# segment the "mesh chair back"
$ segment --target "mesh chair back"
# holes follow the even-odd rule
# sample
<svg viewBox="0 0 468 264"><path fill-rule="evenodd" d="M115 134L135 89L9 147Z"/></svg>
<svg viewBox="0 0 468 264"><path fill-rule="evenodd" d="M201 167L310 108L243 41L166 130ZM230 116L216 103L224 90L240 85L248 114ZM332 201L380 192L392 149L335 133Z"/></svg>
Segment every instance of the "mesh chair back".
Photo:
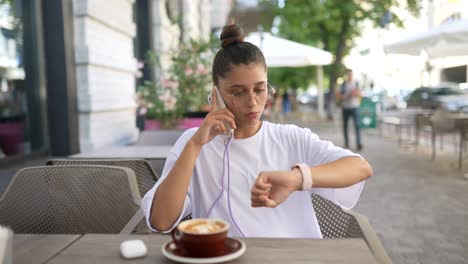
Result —
<svg viewBox="0 0 468 264"><path fill-rule="evenodd" d="M54 159L48 161L45 165L54 165L58 166L65 165L97 165L112 166L125 167L129 168L133 170L136 176L139 191L142 198L154 185L158 179L157 175L150 164L146 160L140 159L113 159L105 160L83 159Z"/></svg>
<svg viewBox="0 0 468 264"><path fill-rule="evenodd" d="M364 239L378 262L381 263L392 263L392 262L382 245L377 235L365 217L353 211L345 211L339 206L327 199L316 194L312 194L312 201L321 232L324 238L360 238Z"/></svg>
<svg viewBox="0 0 468 264"><path fill-rule="evenodd" d="M140 208L140 198L134 173L130 169L121 167L95 166L46 166L42 167L33 167L20 170L13 178L0 200L0 224L10 226L15 233L45 233L68 234L103 233L119 233Z"/></svg>
<svg viewBox="0 0 468 264"><path fill-rule="evenodd" d="M354 216L346 212L339 206L335 204L329 200L319 195L312 194L312 201L313 205L323 238L365 238L365 237L357 221Z"/></svg>

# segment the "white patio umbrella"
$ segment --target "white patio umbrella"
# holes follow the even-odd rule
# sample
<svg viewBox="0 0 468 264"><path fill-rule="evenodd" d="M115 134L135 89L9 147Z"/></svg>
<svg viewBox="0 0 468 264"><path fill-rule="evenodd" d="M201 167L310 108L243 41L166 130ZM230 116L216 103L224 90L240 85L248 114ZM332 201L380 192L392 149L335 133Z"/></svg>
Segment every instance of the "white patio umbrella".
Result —
<svg viewBox="0 0 468 264"><path fill-rule="evenodd" d="M324 50L303 44L282 38L271 35L273 34L262 32L255 32L249 34L244 40L260 47L265 57L268 67L297 67L313 65L326 65L331 64L333 57L331 53Z"/></svg>
<svg viewBox="0 0 468 264"><path fill-rule="evenodd" d="M429 58L433 58L453 56L461 56L468 55L468 19L456 21L448 23L425 32L422 32L387 45L384 45L384 50L388 53L393 53L413 55L417 56L424 50L427 54Z"/></svg>
<svg viewBox="0 0 468 264"><path fill-rule="evenodd" d="M262 51L265 57L266 61L268 67L297 67L313 65L317 65L318 99L318 110L321 117L325 116L324 115L323 77L323 72L322 65L327 65L332 63L333 57L330 52L317 48L289 40L271 35L273 34L262 32L252 32L244 40L259 47Z"/></svg>

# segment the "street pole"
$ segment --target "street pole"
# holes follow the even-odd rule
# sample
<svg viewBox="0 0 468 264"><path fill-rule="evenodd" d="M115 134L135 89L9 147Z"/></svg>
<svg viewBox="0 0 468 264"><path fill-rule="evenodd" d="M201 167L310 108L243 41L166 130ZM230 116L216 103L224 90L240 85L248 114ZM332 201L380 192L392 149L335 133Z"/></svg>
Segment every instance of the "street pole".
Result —
<svg viewBox="0 0 468 264"><path fill-rule="evenodd" d="M318 104L318 109L319 115L321 119L325 118L324 101L324 93L323 74L323 67L324 66L320 65L318 66L317 67L317 84Z"/></svg>

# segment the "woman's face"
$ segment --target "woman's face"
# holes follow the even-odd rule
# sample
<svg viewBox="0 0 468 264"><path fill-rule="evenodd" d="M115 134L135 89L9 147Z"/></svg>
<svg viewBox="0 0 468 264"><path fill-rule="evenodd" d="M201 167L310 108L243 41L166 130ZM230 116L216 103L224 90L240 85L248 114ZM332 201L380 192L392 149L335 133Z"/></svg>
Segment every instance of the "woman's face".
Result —
<svg viewBox="0 0 468 264"><path fill-rule="evenodd" d="M228 109L235 115L235 122L238 127L246 127L257 126L266 104L268 93L267 73L265 67L260 64L252 63L248 65L233 65L230 71L226 74L225 78L219 78L219 89Z"/></svg>

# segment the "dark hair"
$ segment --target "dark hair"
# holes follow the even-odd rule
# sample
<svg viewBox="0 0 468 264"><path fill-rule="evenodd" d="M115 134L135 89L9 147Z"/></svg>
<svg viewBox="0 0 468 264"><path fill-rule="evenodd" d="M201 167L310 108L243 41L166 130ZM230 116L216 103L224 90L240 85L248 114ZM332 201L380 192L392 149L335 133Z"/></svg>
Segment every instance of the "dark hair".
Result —
<svg viewBox="0 0 468 264"><path fill-rule="evenodd" d="M218 85L218 77L225 77L230 70L232 65L238 65L243 64L248 65L252 63L257 63L267 68L266 65L265 59L260 49L256 46L248 42L244 42L244 36L240 27L235 24L231 24L224 27L220 37L222 48L217 53L214 59L212 67L212 77L214 85Z"/></svg>

